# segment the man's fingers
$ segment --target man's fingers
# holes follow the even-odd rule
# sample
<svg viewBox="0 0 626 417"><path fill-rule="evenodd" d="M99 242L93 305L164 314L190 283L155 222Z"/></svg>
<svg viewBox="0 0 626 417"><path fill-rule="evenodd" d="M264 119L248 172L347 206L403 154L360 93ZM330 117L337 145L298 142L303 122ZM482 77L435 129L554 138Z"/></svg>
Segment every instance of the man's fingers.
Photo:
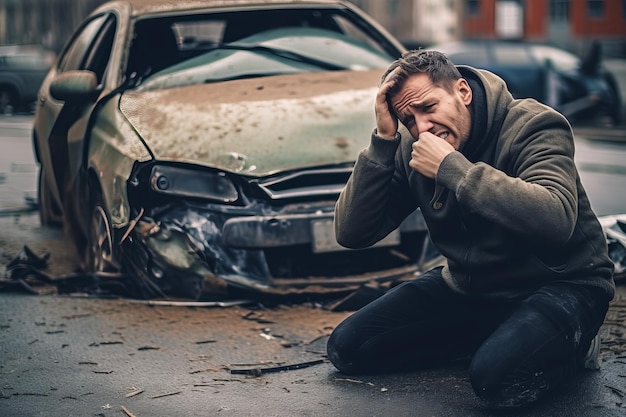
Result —
<svg viewBox="0 0 626 417"><path fill-rule="evenodd" d="M398 74L400 73L401 69L400 67L397 67L388 74L387 75L383 81L382 85L386 84L390 82L394 82L395 83Z"/></svg>

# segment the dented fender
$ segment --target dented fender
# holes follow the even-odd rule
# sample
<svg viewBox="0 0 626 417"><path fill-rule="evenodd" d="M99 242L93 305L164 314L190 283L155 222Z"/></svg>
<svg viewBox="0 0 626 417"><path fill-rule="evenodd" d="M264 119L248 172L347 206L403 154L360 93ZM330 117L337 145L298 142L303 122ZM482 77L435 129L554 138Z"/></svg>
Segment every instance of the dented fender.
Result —
<svg viewBox="0 0 626 417"><path fill-rule="evenodd" d="M126 226L130 219L131 213L127 191L127 182L132 172L133 167L136 161L147 161L153 158L135 130L118 110L117 105L118 100L112 99L107 102L99 112L90 133L88 157L88 168L97 178L103 194L103 198L113 227L118 228Z"/></svg>

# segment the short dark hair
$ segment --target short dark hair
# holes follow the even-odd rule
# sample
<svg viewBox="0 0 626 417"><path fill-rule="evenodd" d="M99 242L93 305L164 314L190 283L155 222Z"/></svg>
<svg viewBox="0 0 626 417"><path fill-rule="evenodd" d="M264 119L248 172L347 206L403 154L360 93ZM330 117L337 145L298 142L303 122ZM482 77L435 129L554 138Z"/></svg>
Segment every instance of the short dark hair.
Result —
<svg viewBox="0 0 626 417"><path fill-rule="evenodd" d="M433 83L438 86L450 90L455 81L462 77L459 71L453 63L448 59L446 55L438 51L432 50L419 50L408 50L399 58L392 62L381 78L381 84L390 73L400 66L401 70L398 74L398 81L391 91L396 91L401 88L407 78L412 75L419 73L423 73L427 74Z"/></svg>

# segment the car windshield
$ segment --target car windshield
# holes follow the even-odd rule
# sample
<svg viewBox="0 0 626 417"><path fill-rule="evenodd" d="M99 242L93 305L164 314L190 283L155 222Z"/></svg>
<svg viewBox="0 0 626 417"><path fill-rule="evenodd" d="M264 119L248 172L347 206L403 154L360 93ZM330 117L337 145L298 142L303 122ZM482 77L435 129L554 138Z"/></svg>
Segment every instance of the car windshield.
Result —
<svg viewBox="0 0 626 417"><path fill-rule="evenodd" d="M295 73L340 70L362 70L384 68L400 54L399 50L358 16L344 9L266 9L193 15L145 18L136 22L125 75L128 86L148 90L237 79Z"/></svg>
<svg viewBox="0 0 626 417"><path fill-rule="evenodd" d="M574 72L578 70L580 66L580 60L577 56L566 51L547 46L537 45L531 48L533 54L538 62L542 63L549 59L557 70L564 72Z"/></svg>
<svg viewBox="0 0 626 417"><path fill-rule="evenodd" d="M237 79L294 73L336 70L363 70L387 67L393 58L362 43L351 39L344 35L323 29L305 28L285 28L271 30L248 37L235 42L214 47L210 51L167 68L144 79L140 89L154 89L223 81Z"/></svg>

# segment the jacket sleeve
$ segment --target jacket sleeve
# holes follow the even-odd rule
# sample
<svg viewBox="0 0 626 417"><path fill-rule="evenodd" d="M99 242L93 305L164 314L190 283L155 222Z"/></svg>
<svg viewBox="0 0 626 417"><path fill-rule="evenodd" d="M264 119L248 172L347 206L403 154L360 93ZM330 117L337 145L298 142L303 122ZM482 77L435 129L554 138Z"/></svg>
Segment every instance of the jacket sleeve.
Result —
<svg viewBox="0 0 626 417"><path fill-rule="evenodd" d="M353 171L335 206L334 226L337 242L343 246L356 249L370 246L386 236L397 227L407 215L414 211L417 206L413 199L406 197L410 195L405 175L399 170L395 168L401 158L397 149L402 139L399 132L394 140L381 139L373 132L370 145L359 154Z"/></svg>
<svg viewBox="0 0 626 417"><path fill-rule="evenodd" d="M559 246L567 242L573 232L577 220L578 204L578 175L574 160L574 143L571 128L565 119L549 108L536 114L514 112L506 117L520 117L511 128L501 130L501 136L514 136L512 140L502 139L505 148L500 151L495 165L503 167L507 172L481 162L471 163L460 152L453 152L444 159L437 174L437 181L453 191L459 203L478 215L530 240L553 244Z"/></svg>

